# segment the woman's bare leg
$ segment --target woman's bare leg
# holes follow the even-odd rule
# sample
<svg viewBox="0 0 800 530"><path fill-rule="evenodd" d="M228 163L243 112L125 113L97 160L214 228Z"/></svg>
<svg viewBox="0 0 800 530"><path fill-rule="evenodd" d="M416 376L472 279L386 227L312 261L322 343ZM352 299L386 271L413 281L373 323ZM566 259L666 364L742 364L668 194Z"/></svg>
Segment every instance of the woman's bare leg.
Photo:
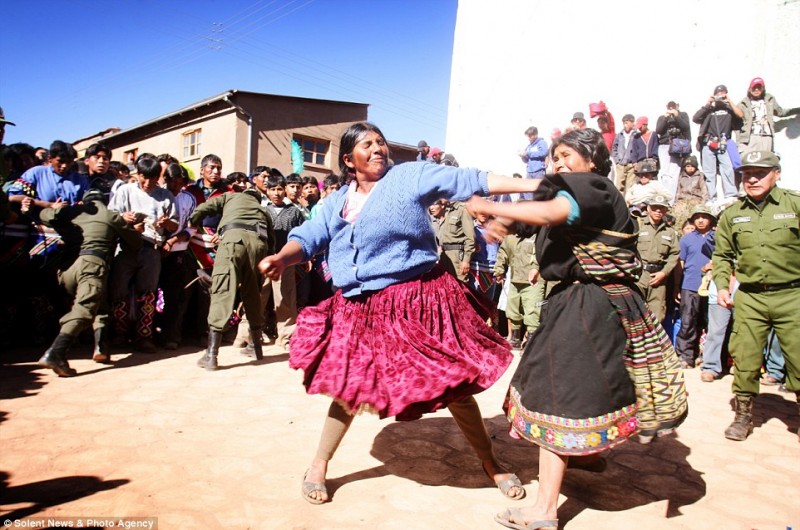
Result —
<svg viewBox="0 0 800 530"><path fill-rule="evenodd" d="M512 522L523 525L536 521L557 519L557 508L560 491L569 457L558 455L540 446L539 467L539 487L534 505L517 510L513 510ZM523 521L516 518L521 516Z"/></svg>

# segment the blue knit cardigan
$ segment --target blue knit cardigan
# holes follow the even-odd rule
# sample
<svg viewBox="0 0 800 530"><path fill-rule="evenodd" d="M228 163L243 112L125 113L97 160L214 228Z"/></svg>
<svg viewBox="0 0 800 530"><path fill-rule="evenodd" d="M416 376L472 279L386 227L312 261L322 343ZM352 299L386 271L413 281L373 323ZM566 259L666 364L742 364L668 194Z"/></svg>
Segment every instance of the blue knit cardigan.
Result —
<svg viewBox="0 0 800 530"><path fill-rule="evenodd" d="M288 240L301 244L305 261L320 253L325 252L334 285L346 297L356 296L364 292L380 290L394 284L412 279L430 270L438 260L437 245L428 210L431 204L441 198L458 201L465 200L475 194L488 195L487 173L476 169L437 165L426 162L408 162L393 167L378 181L355 222L350 224L341 217L349 186L345 186L325 199L321 211L313 218L290 232Z"/></svg>

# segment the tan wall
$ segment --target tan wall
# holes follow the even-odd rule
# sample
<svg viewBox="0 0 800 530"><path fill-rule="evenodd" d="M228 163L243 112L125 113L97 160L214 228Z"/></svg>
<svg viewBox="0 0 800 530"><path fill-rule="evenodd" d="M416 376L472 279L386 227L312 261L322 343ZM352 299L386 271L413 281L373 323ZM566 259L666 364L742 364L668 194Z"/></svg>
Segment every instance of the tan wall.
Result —
<svg viewBox="0 0 800 530"><path fill-rule="evenodd" d="M316 176L320 180L332 172L338 171L339 139L343 131L352 124L367 119L367 105L333 102L321 100L309 100L298 98L272 98L268 96L239 93L236 102L252 114L257 145L254 154L254 165L264 165L275 167L285 174L292 173L291 142L294 134L330 142L330 149L324 165L305 164L302 176Z"/></svg>
<svg viewBox="0 0 800 530"><path fill-rule="evenodd" d="M233 108L227 101L214 101L208 104L110 137L107 142L113 151L113 159L126 163L125 152L137 148L139 153L150 152L156 155L169 152L199 176L201 158L210 153L218 155L223 161L223 174L239 171L248 173L257 165L266 165L277 168L286 175L292 172L291 151L291 139L297 135L330 142L330 148L325 164L306 164L302 174L320 179L338 170L339 138L344 130L353 123L366 120L368 106L363 104L317 100L241 92L237 92L230 97L230 101L252 117L252 138L247 115ZM183 134L198 128L202 129L202 143L199 156L187 160L183 160Z"/></svg>
<svg viewBox="0 0 800 530"><path fill-rule="evenodd" d="M127 164L123 154L132 149L138 149L138 154L149 152L157 155L169 153L194 171L195 176L199 175L200 163L203 156L213 153L220 157L223 163L223 175L235 171L247 171L246 152L247 124L232 109L201 120L188 122L171 128L165 132L158 133L138 141L122 145L113 149L113 159ZM198 128L202 130L202 138L199 156L183 159L183 134Z"/></svg>

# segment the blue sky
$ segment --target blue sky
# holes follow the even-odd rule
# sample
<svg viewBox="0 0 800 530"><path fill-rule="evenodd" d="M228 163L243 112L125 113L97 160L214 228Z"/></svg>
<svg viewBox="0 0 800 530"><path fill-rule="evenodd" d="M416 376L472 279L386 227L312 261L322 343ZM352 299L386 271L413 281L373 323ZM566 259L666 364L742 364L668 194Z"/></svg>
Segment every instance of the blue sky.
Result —
<svg viewBox="0 0 800 530"><path fill-rule="evenodd" d="M457 0L192 0L110 0L32 1L10 0L3 3L4 28L0 33L0 49L4 50L0 105L16 127L6 126L5 143L23 142L46 147L54 139L73 141L110 127L127 128L230 89L315 98L370 103L369 116L391 140L414 145L422 138L432 145L444 147L451 59Z"/></svg>

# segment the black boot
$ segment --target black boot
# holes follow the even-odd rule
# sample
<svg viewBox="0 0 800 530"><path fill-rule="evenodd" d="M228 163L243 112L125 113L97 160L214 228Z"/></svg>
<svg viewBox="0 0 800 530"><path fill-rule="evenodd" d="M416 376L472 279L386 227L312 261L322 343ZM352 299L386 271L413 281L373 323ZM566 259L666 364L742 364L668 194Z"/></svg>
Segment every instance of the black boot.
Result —
<svg viewBox="0 0 800 530"><path fill-rule="evenodd" d="M725 437L732 440L741 441L745 440L753 430L752 412L752 408L754 400L753 396L743 396L735 395L735 417L733 422L725 431Z"/></svg>
<svg viewBox="0 0 800 530"><path fill-rule="evenodd" d="M209 330L208 335L208 345L206 353L198 362L198 366L202 367L209 371L215 371L218 367L217 360L219 349L222 339L222 332L213 330Z"/></svg>
<svg viewBox="0 0 800 530"><path fill-rule="evenodd" d="M92 360L99 363L108 363L110 360L110 356L106 339L105 327L94 329L94 342L95 340Z"/></svg>
<svg viewBox="0 0 800 530"><path fill-rule="evenodd" d="M261 360L263 358L262 337L262 330L260 329L250 329L250 340L247 346L239 351L240 353L249 357L253 357L257 360Z"/></svg>
<svg viewBox="0 0 800 530"><path fill-rule="evenodd" d="M510 342L512 349L520 349L521 345L522 337L522 329L521 328L517 329L512 329L511 334L511 338Z"/></svg>
<svg viewBox="0 0 800 530"><path fill-rule="evenodd" d="M71 335L60 333L56 338L49 349L45 353L38 361L38 365L44 367L49 368L62 377L71 377L77 375L77 371L69 367L66 357L69 349L74 339Z"/></svg>

